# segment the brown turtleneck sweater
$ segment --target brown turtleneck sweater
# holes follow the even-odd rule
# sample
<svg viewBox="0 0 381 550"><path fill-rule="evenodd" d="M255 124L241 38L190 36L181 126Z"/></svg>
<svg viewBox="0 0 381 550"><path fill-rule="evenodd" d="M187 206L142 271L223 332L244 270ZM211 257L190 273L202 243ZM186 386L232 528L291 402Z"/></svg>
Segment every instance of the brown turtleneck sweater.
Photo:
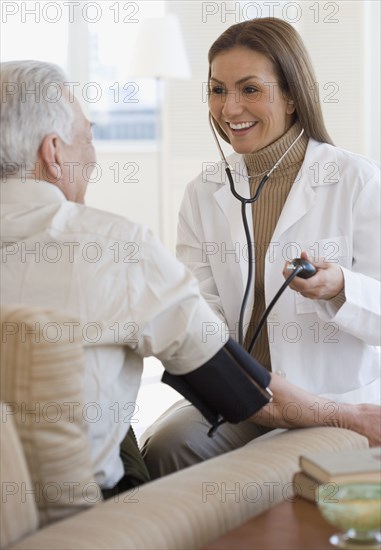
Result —
<svg viewBox="0 0 381 550"><path fill-rule="evenodd" d="M245 340L245 349L249 346L254 332L265 309L264 279L265 261L265 256L274 231L289 192L303 162L308 142L308 137L304 133L294 145L265 184L259 198L252 206L254 235L255 267L254 305L250 323ZM251 196L253 196L262 176L269 171L301 132L301 125L297 122L279 139L266 147L256 152L244 155L250 181ZM263 327L252 353L255 358L270 371L271 365L268 337L266 327Z"/></svg>

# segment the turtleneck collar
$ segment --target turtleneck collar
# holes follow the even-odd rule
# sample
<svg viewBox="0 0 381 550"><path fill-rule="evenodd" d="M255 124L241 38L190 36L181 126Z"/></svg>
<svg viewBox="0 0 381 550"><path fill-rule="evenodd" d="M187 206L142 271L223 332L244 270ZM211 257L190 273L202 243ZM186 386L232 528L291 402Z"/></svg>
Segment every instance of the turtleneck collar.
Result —
<svg viewBox="0 0 381 550"><path fill-rule="evenodd" d="M269 171L300 134L302 128L298 120L289 129L286 133L277 140L269 145L259 150L252 153L245 154L244 159L250 176L261 175ZM278 173L296 164L301 164L304 158L308 142L308 138L304 133L294 145L276 170Z"/></svg>

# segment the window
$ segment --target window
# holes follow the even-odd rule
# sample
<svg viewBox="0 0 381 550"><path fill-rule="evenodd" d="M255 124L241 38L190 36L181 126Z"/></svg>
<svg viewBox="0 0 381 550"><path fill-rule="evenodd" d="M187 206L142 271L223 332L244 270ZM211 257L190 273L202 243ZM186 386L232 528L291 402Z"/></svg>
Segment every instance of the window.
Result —
<svg viewBox="0 0 381 550"><path fill-rule="evenodd" d="M42 2L2 2L1 15L1 61L32 59L56 63L66 70L68 69L69 18L63 16L62 8L55 2L40 1Z"/></svg>
<svg viewBox="0 0 381 550"><path fill-rule="evenodd" d="M157 89L155 80L151 78L135 79L127 70L132 57L134 45L139 29L139 22L145 17L159 17L164 15L165 3L156 0L140 2L116 2L110 5L108 10L103 10L103 17L97 22L88 26L89 46L89 81L98 83L98 93L102 92L100 99L91 104L90 109L91 119L94 123L94 138L100 140L115 141L126 140L139 141L156 139L156 125Z"/></svg>
<svg viewBox="0 0 381 550"><path fill-rule="evenodd" d="M42 0L38 1L2 2L2 36L1 41L2 61L20 59L35 59L57 63L67 71L74 82L81 81L82 98L86 104L86 113L94 123L94 136L96 140L111 144L124 141L152 141L156 139L157 86L153 78L136 79L127 71L142 18L163 16L165 11L165 1L149 0L128 2L123 0L112 1L82 2L71 0L60 2Z"/></svg>

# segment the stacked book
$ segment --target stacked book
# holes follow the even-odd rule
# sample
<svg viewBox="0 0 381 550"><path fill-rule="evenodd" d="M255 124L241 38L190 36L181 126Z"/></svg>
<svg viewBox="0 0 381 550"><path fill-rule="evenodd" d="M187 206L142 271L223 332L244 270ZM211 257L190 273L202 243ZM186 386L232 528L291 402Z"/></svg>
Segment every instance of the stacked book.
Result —
<svg viewBox="0 0 381 550"><path fill-rule="evenodd" d="M318 486L323 484L327 486L327 490L329 490L329 484L360 483L374 482L381 483L381 447L374 447L366 449L347 451L306 454L299 458L300 471L295 474L293 479L295 494L306 499L317 502L318 498Z"/></svg>

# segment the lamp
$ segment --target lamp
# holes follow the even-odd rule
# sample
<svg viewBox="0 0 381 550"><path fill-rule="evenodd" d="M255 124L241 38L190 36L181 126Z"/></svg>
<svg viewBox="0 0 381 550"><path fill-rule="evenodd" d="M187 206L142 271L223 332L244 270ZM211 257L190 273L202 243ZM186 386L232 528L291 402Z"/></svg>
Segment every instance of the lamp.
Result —
<svg viewBox="0 0 381 550"><path fill-rule="evenodd" d="M186 79L191 77L191 70L187 56L179 20L177 16L173 14L168 14L163 17L151 19L144 19L141 21L135 46L132 62L129 68L132 75L138 77L171 78Z"/></svg>
<svg viewBox="0 0 381 550"><path fill-rule="evenodd" d="M179 20L175 14L167 14L161 18L145 19L141 20L129 70L130 75L137 77L148 77L156 79L157 109L156 131L158 150L158 167L160 236L165 243L166 239L165 223L168 218L167 211L168 203L165 182L167 163L165 157L165 139L163 111L164 84L166 79L187 79L191 77L191 70L187 55Z"/></svg>

